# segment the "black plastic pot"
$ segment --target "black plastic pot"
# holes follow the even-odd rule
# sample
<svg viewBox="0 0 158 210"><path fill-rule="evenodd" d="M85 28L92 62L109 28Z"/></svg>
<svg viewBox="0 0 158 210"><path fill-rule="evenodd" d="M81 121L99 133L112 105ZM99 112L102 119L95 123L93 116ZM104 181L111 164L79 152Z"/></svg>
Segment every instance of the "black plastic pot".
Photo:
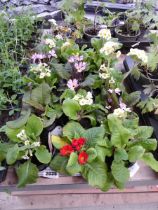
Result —
<svg viewBox="0 0 158 210"><path fill-rule="evenodd" d="M2 167L4 167L4 170L1 170L0 173L0 183L4 181L5 180L8 168L8 167L5 161L2 162Z"/></svg>
<svg viewBox="0 0 158 210"><path fill-rule="evenodd" d="M98 36L99 28L94 29L94 27L88 27L83 30L84 36L85 39L89 41L93 38L97 38Z"/></svg>
<svg viewBox="0 0 158 210"><path fill-rule="evenodd" d="M135 36L125 35L118 32L122 27L125 27L123 26L119 26L115 28L115 34L116 38L118 38L120 42L122 42L127 41L125 42L129 41L127 42L136 41L137 41L141 34L141 30L140 32L139 30Z"/></svg>
<svg viewBox="0 0 158 210"><path fill-rule="evenodd" d="M152 137L157 139L158 141L158 118L153 112L151 113L142 114L140 109L139 109L135 107L135 113L136 111L139 116L140 122L143 125L152 126L154 130L154 132ZM148 96L144 94L143 89L144 89L140 83L135 81L132 77L130 77L130 76L126 78L125 83L126 89L127 89L129 93L136 91L140 91L141 93L141 99L142 101L147 99L148 97ZM129 72L133 65L132 60L131 58L127 57L124 62L125 72ZM153 152L155 158L158 160L158 147L157 150Z"/></svg>

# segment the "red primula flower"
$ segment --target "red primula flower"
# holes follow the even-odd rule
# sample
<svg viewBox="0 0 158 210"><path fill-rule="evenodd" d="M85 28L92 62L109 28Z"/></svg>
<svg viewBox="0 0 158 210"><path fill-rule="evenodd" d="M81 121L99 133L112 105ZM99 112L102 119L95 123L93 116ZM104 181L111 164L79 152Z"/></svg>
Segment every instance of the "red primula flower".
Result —
<svg viewBox="0 0 158 210"><path fill-rule="evenodd" d="M84 138L80 138L76 139L73 139L72 141L72 145L75 150L79 151L85 143L86 141L86 139Z"/></svg>
<svg viewBox="0 0 158 210"><path fill-rule="evenodd" d="M83 151L79 154L78 159L79 164L83 165L87 163L88 158L88 154L84 151Z"/></svg>
<svg viewBox="0 0 158 210"><path fill-rule="evenodd" d="M74 153L74 150L71 145L67 145L63 146L60 150L60 155L63 156L69 156L73 151Z"/></svg>

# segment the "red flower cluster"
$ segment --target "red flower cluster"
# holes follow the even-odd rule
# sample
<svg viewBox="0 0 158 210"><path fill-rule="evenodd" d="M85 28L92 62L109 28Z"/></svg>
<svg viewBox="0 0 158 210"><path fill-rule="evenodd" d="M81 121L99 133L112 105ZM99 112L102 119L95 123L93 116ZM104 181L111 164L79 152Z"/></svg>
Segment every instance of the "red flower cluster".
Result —
<svg viewBox="0 0 158 210"><path fill-rule="evenodd" d="M73 151L74 153L74 150L71 145L67 145L63 146L60 150L60 155L63 156L69 156Z"/></svg>
<svg viewBox="0 0 158 210"><path fill-rule="evenodd" d="M78 158L78 162L82 165L86 164L86 163L88 159L88 154L84 151L83 151L79 154Z"/></svg>
<svg viewBox="0 0 158 210"><path fill-rule="evenodd" d="M83 146L84 145L86 141L85 138L81 138L83 137L77 139L73 139L72 142L72 146L76 151L80 151Z"/></svg>
<svg viewBox="0 0 158 210"><path fill-rule="evenodd" d="M85 151L81 151L81 153L80 151L86 142L86 139L81 137L82 138L74 139L72 140L72 144L70 145L66 144L68 145L63 146L60 150L60 155L63 156L70 156L71 153L76 151L76 152L80 152L78 157L78 161L80 165L81 164L82 165L86 163L88 159L88 155Z"/></svg>

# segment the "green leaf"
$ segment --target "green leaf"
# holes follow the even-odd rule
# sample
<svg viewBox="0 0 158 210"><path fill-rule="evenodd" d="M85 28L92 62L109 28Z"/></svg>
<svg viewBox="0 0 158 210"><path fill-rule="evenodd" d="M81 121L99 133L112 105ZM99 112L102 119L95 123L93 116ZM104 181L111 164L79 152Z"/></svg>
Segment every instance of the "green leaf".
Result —
<svg viewBox="0 0 158 210"><path fill-rule="evenodd" d="M124 183L128 181L129 177L129 172L127 168L125 167L123 162L118 162L120 163L113 161L111 168L112 172L112 174L118 183L119 182Z"/></svg>
<svg viewBox="0 0 158 210"><path fill-rule="evenodd" d="M30 160L26 162L25 163L20 165L16 171L17 172L18 180L18 187L24 187L27 185L25 184L30 184L35 183L38 177L38 170L36 166L35 164L34 166L34 164L30 162Z"/></svg>
<svg viewBox="0 0 158 210"><path fill-rule="evenodd" d="M81 87L91 87L95 84L98 77L99 76L90 74L86 77L85 81L80 84Z"/></svg>
<svg viewBox="0 0 158 210"><path fill-rule="evenodd" d="M60 78L68 80L70 76L70 73L64 68L63 64L53 63L51 63L51 66L53 70Z"/></svg>
<svg viewBox="0 0 158 210"><path fill-rule="evenodd" d="M96 146L95 148L97 152L97 156L99 160L102 160L100 161L104 162L106 157L108 157L112 156L112 149L111 148L107 148L99 146Z"/></svg>
<svg viewBox="0 0 158 210"><path fill-rule="evenodd" d="M16 129L12 129L8 127L7 126L5 132L7 136L10 140L10 141L14 142L18 142L22 141L18 138L17 139L17 134L19 134L22 129L23 128Z"/></svg>
<svg viewBox="0 0 158 210"><path fill-rule="evenodd" d="M117 148L119 149L116 149L114 155L114 159L116 162L120 162L122 160L128 160L128 155L125 149L121 148Z"/></svg>
<svg viewBox="0 0 158 210"><path fill-rule="evenodd" d="M79 111L81 111L81 107L78 102L72 99L67 99L65 100L64 100L62 108L63 108L63 111L67 117L68 116L70 119L74 120L77 120L79 118L78 115Z"/></svg>
<svg viewBox="0 0 158 210"><path fill-rule="evenodd" d="M135 162L140 159L143 155L145 151L145 149L141 146L134 146L130 148L128 152L129 160L131 162Z"/></svg>
<svg viewBox="0 0 158 210"><path fill-rule="evenodd" d="M150 167L155 171L158 172L158 162L154 157L152 153L145 153L141 159L146 163L144 164L146 164Z"/></svg>
<svg viewBox="0 0 158 210"><path fill-rule="evenodd" d="M125 147L128 142L131 136L131 134L129 130L125 128L120 126L120 129L118 126L118 130L114 130L116 131L112 133L111 138L111 142L113 146L120 148Z"/></svg>
<svg viewBox="0 0 158 210"><path fill-rule="evenodd" d="M92 161L96 159L97 155L97 151L93 148L90 148L86 151L88 155L88 162L91 163Z"/></svg>
<svg viewBox="0 0 158 210"><path fill-rule="evenodd" d="M68 143L66 142L62 139L62 138L58 136L53 135L51 136L52 144L56 147L54 148L60 149Z"/></svg>
<svg viewBox="0 0 158 210"><path fill-rule="evenodd" d="M85 132L84 128L78 123L73 121L69 122L65 127L64 125L63 132L63 136L64 136L70 139L71 141L74 137L75 138L83 137Z"/></svg>
<svg viewBox="0 0 158 210"><path fill-rule="evenodd" d="M49 153L46 147L46 146L43 145L41 146L36 149L35 155L39 161L40 162L46 164L47 164L51 161L51 157L52 157L51 153Z"/></svg>
<svg viewBox="0 0 158 210"><path fill-rule="evenodd" d="M43 130L43 123L41 119L41 118L38 117L34 115L30 115L32 116L28 119L26 126L26 132L31 135L33 134L37 137L40 135Z"/></svg>
<svg viewBox="0 0 158 210"><path fill-rule="evenodd" d="M51 99L51 89L47 83L43 83L41 84L36 88L32 90L31 97L30 99L33 101L34 101L42 105L48 105L50 103Z"/></svg>
<svg viewBox="0 0 158 210"><path fill-rule="evenodd" d="M117 117L113 116L115 115L110 114L109 116L108 114L108 122L109 128L110 130L112 135L111 136L111 142L113 146L120 148L124 147L128 142L129 140L132 136L130 130L126 128L123 126L122 125L121 119L120 121Z"/></svg>
<svg viewBox="0 0 158 210"><path fill-rule="evenodd" d="M49 165L51 169L53 169L55 171L59 172L61 174L69 175L66 169L66 168L68 161L68 157L57 155L56 155L50 163L50 165Z"/></svg>
<svg viewBox="0 0 158 210"><path fill-rule="evenodd" d="M7 164L11 165L15 163L18 157L19 153L19 148L17 144L15 145L13 146L15 147L9 148L9 149L7 153L6 158Z"/></svg>
<svg viewBox="0 0 158 210"><path fill-rule="evenodd" d="M139 126L137 130L138 134L137 132L136 138L142 139L146 139L150 138L153 132L153 128L150 126Z"/></svg>
<svg viewBox="0 0 158 210"><path fill-rule="evenodd" d="M90 147L94 147L97 143L98 141L103 139L105 134L105 130L104 127L94 127L92 128L91 128L85 131L85 132L84 136L87 140L86 144Z"/></svg>
<svg viewBox="0 0 158 210"><path fill-rule="evenodd" d="M146 140L141 140L132 142L131 141L129 145L130 147L133 146L138 146L136 145L141 146L147 151L155 151L157 147L157 140L155 139L144 139Z"/></svg>
<svg viewBox="0 0 158 210"><path fill-rule="evenodd" d="M91 186L99 188L103 190L106 189L107 185L107 170L106 165L105 163L98 160L96 160L92 162L87 166L89 169L87 174L87 178L88 182Z"/></svg>
<svg viewBox="0 0 158 210"><path fill-rule="evenodd" d="M129 94L128 95L126 102L128 105L129 107L130 105L130 107L135 105L139 102L140 98L141 91L140 93L140 91L136 91L134 92L133 92Z"/></svg>
<svg viewBox="0 0 158 210"><path fill-rule="evenodd" d="M81 165L79 165L78 160L78 155L74 152L72 152L69 158L68 163L66 167L66 170L70 173L68 174L75 175L77 172L78 174L81 170Z"/></svg>
<svg viewBox="0 0 158 210"><path fill-rule="evenodd" d="M26 123L31 113L31 111L29 108L27 111L23 112L21 116L16 120L7 122L7 127L14 129L20 128L24 126Z"/></svg>

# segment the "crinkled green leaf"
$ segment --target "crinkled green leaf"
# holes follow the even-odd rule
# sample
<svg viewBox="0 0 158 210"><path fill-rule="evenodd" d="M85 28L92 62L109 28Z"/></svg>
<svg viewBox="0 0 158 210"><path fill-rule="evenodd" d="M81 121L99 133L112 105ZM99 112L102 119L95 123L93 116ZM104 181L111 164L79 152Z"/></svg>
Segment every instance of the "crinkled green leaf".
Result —
<svg viewBox="0 0 158 210"><path fill-rule="evenodd" d="M10 147L7 153L6 158L7 164L11 165L15 163L18 157L19 153L19 148L17 144L15 145L11 148Z"/></svg>
<svg viewBox="0 0 158 210"><path fill-rule="evenodd" d="M79 111L81 111L81 107L78 102L72 99L68 99L64 100L62 108L63 108L63 111L67 117L68 116L70 119L74 120L77 120L79 118L78 113L79 115Z"/></svg>
<svg viewBox="0 0 158 210"><path fill-rule="evenodd" d="M141 159L145 162L145 164L152 168L154 171L158 172L158 162L154 157L152 153L145 153Z"/></svg>
<svg viewBox="0 0 158 210"><path fill-rule="evenodd" d="M27 133L32 135L32 134L37 137L40 135L43 130L43 123L41 119L41 118L38 117L34 115L32 115L28 120L26 126L26 131Z"/></svg>
<svg viewBox="0 0 158 210"><path fill-rule="evenodd" d="M128 160L128 155L125 149L121 148L117 148L115 151L114 155L114 159L116 162L120 162L122 160Z"/></svg>
<svg viewBox="0 0 158 210"><path fill-rule="evenodd" d="M20 128L24 126L26 123L31 113L31 111L29 108L28 110L23 112L21 116L16 120L7 122L7 127L14 129Z"/></svg>
<svg viewBox="0 0 158 210"><path fill-rule="evenodd" d="M69 174L74 175L77 173L79 173L81 170L81 166L78 162L78 157L77 153L73 152L72 152L70 156L67 164L66 169L67 170Z"/></svg>
<svg viewBox="0 0 158 210"><path fill-rule="evenodd" d="M89 163L95 160L97 156L97 152L94 148L90 148L86 151L88 155L88 161Z"/></svg>
<svg viewBox="0 0 158 210"><path fill-rule="evenodd" d="M64 174L69 175L68 170L67 172L66 168L68 161L68 157L63 156L59 155L56 155L50 163L50 165L49 165L51 169L60 173L60 174Z"/></svg>
<svg viewBox="0 0 158 210"><path fill-rule="evenodd" d="M40 162L46 164L47 164L51 161L51 157L52 157L51 153L49 152L48 151L46 147L47 146L42 145L36 149L35 155L36 157L39 161Z"/></svg>
<svg viewBox="0 0 158 210"><path fill-rule="evenodd" d="M86 144L90 147L92 147L96 145L98 141L103 139L105 134L105 130L104 127L95 127L91 128L85 131L84 136L87 140Z"/></svg>
<svg viewBox="0 0 158 210"><path fill-rule="evenodd" d="M85 132L84 128L78 123L73 121L70 122L65 125L67 126L64 126L63 131L63 136L68 137L71 141L74 137L75 138L83 137Z"/></svg>
<svg viewBox="0 0 158 210"><path fill-rule="evenodd" d="M129 172L127 168L125 167L123 162L119 162L119 163L115 161L114 160L111 167L112 173L112 174L117 182L124 183L128 181L129 177Z"/></svg>
<svg viewBox="0 0 158 210"><path fill-rule="evenodd" d="M24 187L27 185L25 184L30 184L35 183L38 177L38 168L34 164L29 161L31 160L29 160L19 166L16 171L18 178L18 187Z"/></svg>
<svg viewBox="0 0 158 210"><path fill-rule="evenodd" d="M145 149L141 146L134 146L130 148L128 152L129 160L131 162L135 162L140 159L143 155L145 151Z"/></svg>

